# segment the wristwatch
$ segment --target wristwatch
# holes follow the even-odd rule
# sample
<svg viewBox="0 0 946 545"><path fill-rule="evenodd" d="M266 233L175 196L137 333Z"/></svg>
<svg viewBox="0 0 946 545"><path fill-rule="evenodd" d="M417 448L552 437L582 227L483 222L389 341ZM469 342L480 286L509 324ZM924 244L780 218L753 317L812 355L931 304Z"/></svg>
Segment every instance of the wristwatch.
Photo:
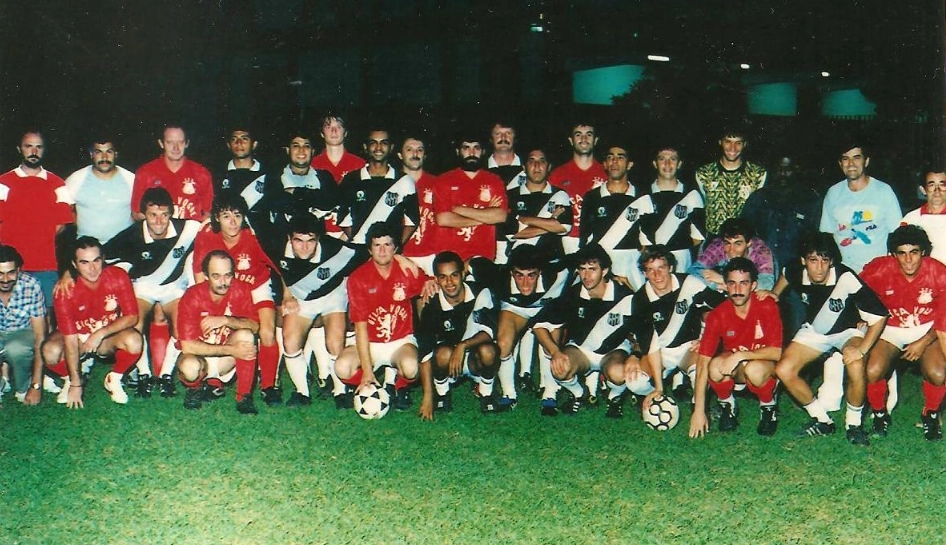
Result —
<svg viewBox="0 0 946 545"><path fill-rule="evenodd" d="M42 384L37 382L38 383L32 383L31 385L31 389L36 390L41 390L42 386Z"/></svg>

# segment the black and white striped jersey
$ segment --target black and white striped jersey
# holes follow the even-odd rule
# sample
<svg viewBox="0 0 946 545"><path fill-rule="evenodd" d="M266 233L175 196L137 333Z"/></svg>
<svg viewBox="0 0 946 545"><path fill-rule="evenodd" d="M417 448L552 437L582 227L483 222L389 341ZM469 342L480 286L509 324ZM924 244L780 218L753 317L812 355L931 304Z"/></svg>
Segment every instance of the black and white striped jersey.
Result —
<svg viewBox="0 0 946 545"><path fill-rule="evenodd" d="M508 165L498 165L492 155L487 159L487 169L501 178L507 190L513 189L523 185L527 182L527 176L523 167L520 156L516 155L512 163Z"/></svg>
<svg viewBox="0 0 946 545"><path fill-rule="evenodd" d="M452 306L446 299L442 291L435 296L422 308L418 324L415 330L416 337L418 341L418 349L422 360L428 359L436 346L443 344L454 346L464 339L470 317L475 305L476 294L470 284L464 283L464 301Z"/></svg>
<svg viewBox="0 0 946 545"><path fill-rule="evenodd" d="M367 260L368 254L362 250L353 247L331 236L321 236L316 251L311 259L300 259L293 256L290 243L287 243L285 255L276 261L284 282L295 297L300 300L314 300L329 294L336 288L359 266Z"/></svg>
<svg viewBox="0 0 946 545"><path fill-rule="evenodd" d="M166 285L180 281L185 273L185 262L193 251L195 239L202 226L197 220L171 219L169 224L166 239L154 239L149 233L144 220L136 222L110 239L102 249L108 264L117 266L125 270L133 281L159 285Z"/></svg>
<svg viewBox="0 0 946 545"><path fill-rule="evenodd" d="M623 194L609 192L606 183L586 193L583 199L580 226L580 242L582 246L592 243L599 243L605 250L622 249L640 249L642 241L639 223L641 212L637 205L636 190L633 185L629 186L628 192Z"/></svg>
<svg viewBox="0 0 946 545"><path fill-rule="evenodd" d="M638 319L641 326L655 331L660 348L673 348L700 338L702 314L712 309L726 300L726 296L706 286L701 280L683 273L673 273L672 278L672 290L661 297L656 293L650 283L646 282L634 295L631 313ZM639 336L645 339L649 336L643 331ZM641 346L645 353L651 351L649 347Z"/></svg>
<svg viewBox="0 0 946 545"><path fill-rule="evenodd" d="M318 219L323 220L338 209L340 198L340 194L338 186L329 171L310 168L306 174L302 175L294 174L288 164L279 175L284 190L292 189L292 194L289 198L290 210L284 212L288 215L287 222L294 214L308 212Z"/></svg>
<svg viewBox="0 0 946 545"><path fill-rule="evenodd" d="M510 212L505 223L497 231L497 240L508 240L507 255L514 249L523 245L532 245L542 250L545 255L557 258L563 256L562 237L571 231L572 221L571 199L565 191L547 184L543 190L531 193L526 185L518 186L507 191ZM516 239L512 237L523 228L518 217L527 216L542 218L551 218L557 213L556 219L565 229L561 234L547 233L529 239Z"/></svg>
<svg viewBox="0 0 946 545"><path fill-rule="evenodd" d="M876 294L849 268L842 264L833 265L824 284L815 284L811 283L806 267L799 262L794 262L783 268L783 274L788 284L788 289L794 290L800 297L805 307L805 320L818 333L825 335L835 334L854 327L861 320L871 324L888 316L889 312Z"/></svg>
<svg viewBox="0 0 946 545"><path fill-rule="evenodd" d="M366 244L365 236L369 227L377 222L386 222L395 233L401 233L404 226L416 226L419 218L417 195L414 180L408 175L398 176L392 166L384 177L373 177L368 173L367 166L346 175L340 185L341 199L338 215L338 226L351 229L351 241L356 244Z"/></svg>
<svg viewBox="0 0 946 545"><path fill-rule="evenodd" d="M558 298L574 277L567 260L555 260L548 263L541 269L535 290L527 295L521 293L511 275L511 268L507 265L497 265L484 258L472 258L469 263L470 271L467 281L482 289L489 289L498 302L509 307L522 309L529 315L533 315L541 308Z"/></svg>
<svg viewBox="0 0 946 545"><path fill-rule="evenodd" d="M541 310L536 317L533 327L554 330L564 327L566 332L565 341L597 354L604 355L618 348L641 328L634 326L634 319L632 315L632 304L633 292L625 286L613 281L608 281L603 298L592 298L581 283L569 286L561 297Z"/></svg>
<svg viewBox="0 0 946 545"><path fill-rule="evenodd" d="M650 186L650 192L636 201L635 206L639 208L641 217L640 228L645 240L644 245L661 244L665 245L671 250L686 250L693 247L693 240L705 240L705 214L703 198L696 188L691 188L679 181L676 191L658 191L655 182Z"/></svg>

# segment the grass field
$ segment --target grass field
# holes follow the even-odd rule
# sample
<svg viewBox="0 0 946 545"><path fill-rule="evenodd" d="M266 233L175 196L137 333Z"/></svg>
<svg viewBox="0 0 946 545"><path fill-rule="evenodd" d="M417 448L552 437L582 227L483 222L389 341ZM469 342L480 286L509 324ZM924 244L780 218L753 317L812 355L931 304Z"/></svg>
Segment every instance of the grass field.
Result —
<svg viewBox="0 0 946 545"><path fill-rule="evenodd" d="M68 411L47 394L41 407L25 408L8 396L0 413L0 544L183 544L592 543L940 543L945 525L937 508L946 483L946 443L926 443L917 429L919 378L905 377L890 436L865 449L845 444L843 432L827 438L796 440L792 436L807 417L783 396L781 431L768 440L756 436L757 404L741 399L742 425L733 436L713 433L700 442L686 439L686 422L666 434L650 431L631 413L619 422L603 418L604 407L586 410L574 417L542 418L536 400L525 400L513 414L481 416L467 387L455 392L455 411L428 424L412 413L393 413L379 421L363 421L352 411L337 412L329 400L301 410L260 406L261 415L246 418L236 413L231 395L198 411L184 411L180 398L136 400L123 407L114 405L99 385L105 371L96 369L83 411Z"/></svg>

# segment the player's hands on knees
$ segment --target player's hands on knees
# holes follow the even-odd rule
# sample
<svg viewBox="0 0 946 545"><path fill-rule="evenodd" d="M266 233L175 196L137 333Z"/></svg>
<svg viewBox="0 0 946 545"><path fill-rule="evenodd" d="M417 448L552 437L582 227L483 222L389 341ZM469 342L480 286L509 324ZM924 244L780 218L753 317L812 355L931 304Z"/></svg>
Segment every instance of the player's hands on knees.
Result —
<svg viewBox="0 0 946 545"><path fill-rule="evenodd" d="M80 343L79 348L79 354L87 354L91 355L96 353L104 338L104 336L101 329L89 335L90 336Z"/></svg>
<svg viewBox="0 0 946 545"><path fill-rule="evenodd" d="M237 359L248 360L256 359L257 351L255 342L239 341L232 344L232 356Z"/></svg>
<svg viewBox="0 0 946 545"><path fill-rule="evenodd" d="M709 423L704 411L694 411L690 421L689 438L702 438L709 430Z"/></svg>
<svg viewBox="0 0 946 545"><path fill-rule="evenodd" d="M229 322L229 318L226 316L206 316L200 320L200 327L203 334L207 334L216 329L226 326Z"/></svg>
<svg viewBox="0 0 946 545"><path fill-rule="evenodd" d="M448 372L449 376L454 378L459 377L463 369L463 362L465 351L461 345L458 345L451 354L448 364Z"/></svg>
<svg viewBox="0 0 946 545"><path fill-rule="evenodd" d="M298 314L300 310L300 305L298 300L294 297L288 298L284 297L282 304L282 315L285 316L291 314Z"/></svg>
<svg viewBox="0 0 946 545"><path fill-rule="evenodd" d="M901 357L908 361L918 361L930 343L927 343L924 338L918 340L911 343L906 346Z"/></svg>
<svg viewBox="0 0 946 545"><path fill-rule="evenodd" d="M560 351L551 357L551 370L555 376L563 376L569 373L568 372L570 367L570 360L567 354L562 351Z"/></svg>
<svg viewBox="0 0 946 545"><path fill-rule="evenodd" d="M842 360L844 365L848 365L860 359L865 359L866 357L859 347L851 345L847 345L842 350Z"/></svg>
<svg viewBox="0 0 946 545"><path fill-rule="evenodd" d="M70 385L68 393L66 406L70 409L84 408L82 397L83 387L76 385Z"/></svg>

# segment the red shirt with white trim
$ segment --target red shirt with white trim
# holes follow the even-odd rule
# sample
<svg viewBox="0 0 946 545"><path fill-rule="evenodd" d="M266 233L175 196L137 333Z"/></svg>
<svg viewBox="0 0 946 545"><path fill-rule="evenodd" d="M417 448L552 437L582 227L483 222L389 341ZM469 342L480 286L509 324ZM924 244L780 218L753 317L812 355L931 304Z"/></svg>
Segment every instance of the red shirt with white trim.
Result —
<svg viewBox="0 0 946 545"><path fill-rule="evenodd" d="M131 202L132 212L138 212L140 200L146 189L154 187L162 187L169 192L175 205L174 218L202 220L210 213L213 197L212 175L205 167L185 157L181 167L177 172L170 172L163 156L141 166L136 172Z"/></svg>
<svg viewBox="0 0 946 545"><path fill-rule="evenodd" d="M228 253L234 260L234 278L247 284L254 289L270 281L270 269L276 268L263 250L256 237L249 229L243 229L236 244L228 248L224 242L222 233L214 233L210 225L206 225L197 235L194 245L194 257L192 265L194 274L201 272L201 265L206 255L215 250L222 250Z"/></svg>
<svg viewBox="0 0 946 545"><path fill-rule="evenodd" d="M115 321L120 317L138 314L138 307L132 284L128 275L124 270L113 266L108 266L103 269L97 283L93 287L80 277L75 283L71 296L67 297L61 292L54 297L54 306L59 331L64 335L89 335Z"/></svg>
<svg viewBox="0 0 946 545"><path fill-rule="evenodd" d="M868 263L860 275L861 279L873 290L890 313L887 321L887 325L904 328L916 327L936 320L945 321L942 315L946 298L946 266L932 258L924 257L916 276L910 281L903 275L896 257L888 255L876 258ZM937 324L937 330L946 328Z"/></svg>
<svg viewBox="0 0 946 545"><path fill-rule="evenodd" d="M355 270L348 279L347 288L349 299L349 317L352 322L367 322L369 342L385 343L401 339L413 333L413 309L411 298L419 296L427 278L422 274L415 277L403 272L395 261L387 278L382 277L373 261L369 261Z"/></svg>
<svg viewBox="0 0 946 545"><path fill-rule="evenodd" d="M457 168L440 175L434 185L433 197L434 201L434 213L451 212L454 206L463 206L482 209L487 208L494 197L500 197L500 206L508 212L508 199L503 180L496 175L484 169L479 170L473 178L468 177L466 171ZM443 228L438 231L437 248L447 248L459 254L464 261L474 256L481 256L493 260L496 254L496 226L483 224L474 226L457 228Z"/></svg>
<svg viewBox="0 0 946 545"><path fill-rule="evenodd" d="M549 176L549 183L565 191L571 199L572 204L573 220L572 228L568 236L579 237L579 230L583 197L589 191L607 182L608 176L601 163L594 161L591 167L587 170L583 170L572 160L554 169Z"/></svg>
<svg viewBox="0 0 946 545"><path fill-rule="evenodd" d="M325 170L331 173L336 183L340 184L344 176L353 171L359 170L367 164L366 160L359 156L352 154L346 150L337 164L333 164L329 158L326 151L314 157L310 163L313 168ZM338 233L342 232L341 228L337 226L337 216L335 212L325 220L326 231L329 233Z"/></svg>
<svg viewBox="0 0 946 545"><path fill-rule="evenodd" d="M253 304L249 286L241 282L231 282L230 287L226 294L220 301L216 302L212 299L209 283L206 282L189 287L179 301L178 312L177 335L179 341L200 341L210 344L220 345L226 342L232 330L226 326L213 329L205 334L201 329L200 323L203 318L210 316L231 316L256 320L257 313Z"/></svg>
<svg viewBox="0 0 946 545"><path fill-rule="evenodd" d="M438 253L442 250L438 243L440 239L440 230L450 230L436 225L434 206L434 186L438 178L425 172L420 179L415 181L415 187L417 196L419 212L417 226L412 235L405 244L402 253L408 257L413 257L433 255Z"/></svg>
<svg viewBox="0 0 946 545"><path fill-rule="evenodd" d="M71 206L73 202L61 178L43 168L37 176L27 175L20 166L0 176L0 241L17 249L23 259L23 271L45 271L56 270L55 239L57 226L74 222Z"/></svg>
<svg viewBox="0 0 946 545"><path fill-rule="evenodd" d="M737 315L732 300L728 299L711 311L706 318L706 327L700 341L699 354L711 358L717 354L721 342L724 352L750 351L765 347L782 347L782 325L777 304L771 299L758 300L754 294L750 294L749 310L746 317L742 318Z"/></svg>

